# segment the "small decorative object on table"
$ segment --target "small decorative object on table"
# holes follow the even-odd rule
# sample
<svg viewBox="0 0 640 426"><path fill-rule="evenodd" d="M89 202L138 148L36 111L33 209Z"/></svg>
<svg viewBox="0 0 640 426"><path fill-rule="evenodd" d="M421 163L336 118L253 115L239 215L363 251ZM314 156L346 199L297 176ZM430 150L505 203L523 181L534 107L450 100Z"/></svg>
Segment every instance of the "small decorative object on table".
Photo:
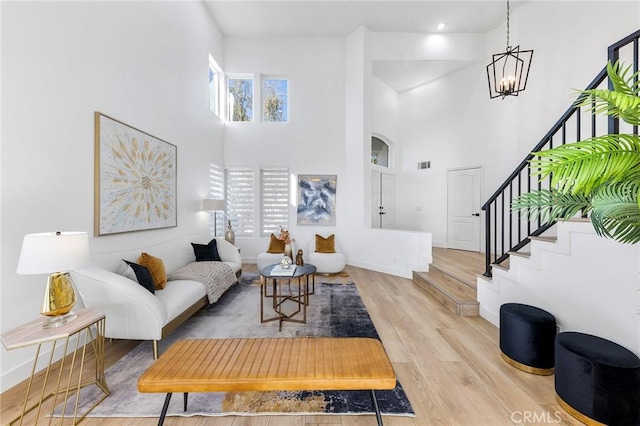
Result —
<svg viewBox="0 0 640 426"><path fill-rule="evenodd" d="M280 233L277 238L285 243L284 254L287 258L287 255L291 261L293 261L293 257L292 252L291 243L295 241L295 239L291 238L289 230L281 226Z"/></svg>
<svg viewBox="0 0 640 426"><path fill-rule="evenodd" d="M228 220L227 226L225 232L225 240L232 244L233 246L235 243L235 233L231 225L230 220Z"/></svg>
<svg viewBox="0 0 640 426"><path fill-rule="evenodd" d="M291 257L284 255L280 262L280 266L284 269L288 269L291 267L292 263Z"/></svg>
<svg viewBox="0 0 640 426"><path fill-rule="evenodd" d="M296 256L296 265L303 266L304 266L303 254L303 250L301 249L299 249Z"/></svg>

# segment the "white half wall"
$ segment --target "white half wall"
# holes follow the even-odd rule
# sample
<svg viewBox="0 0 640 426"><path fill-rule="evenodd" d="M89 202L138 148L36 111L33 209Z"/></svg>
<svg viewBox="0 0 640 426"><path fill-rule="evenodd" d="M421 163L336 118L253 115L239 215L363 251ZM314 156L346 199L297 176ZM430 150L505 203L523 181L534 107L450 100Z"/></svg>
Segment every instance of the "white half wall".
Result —
<svg viewBox="0 0 640 426"><path fill-rule="evenodd" d="M94 111L99 111L177 146L177 189L178 227L90 238L91 253L98 253L133 247L148 246L183 235L208 234L208 214L199 211L200 200L208 195L209 161L223 162L223 123L209 110L208 55L212 55L221 63L223 59L223 38L202 2L0 2L2 33L2 71L1 248L0 303L2 312L0 328L3 332L38 317L46 276L28 276L15 274L23 236L28 233L60 230L93 232ZM12 351L0 350L1 392L28 377L35 352L33 347Z"/></svg>

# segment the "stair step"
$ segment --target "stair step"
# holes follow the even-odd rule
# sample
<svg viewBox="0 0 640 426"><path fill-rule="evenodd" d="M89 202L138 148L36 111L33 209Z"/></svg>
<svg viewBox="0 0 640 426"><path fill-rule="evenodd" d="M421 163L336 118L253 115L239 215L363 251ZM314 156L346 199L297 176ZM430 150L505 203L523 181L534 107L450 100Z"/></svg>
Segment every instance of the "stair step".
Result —
<svg viewBox="0 0 640 426"><path fill-rule="evenodd" d="M509 266L504 266L505 262L502 263L504 264L492 264L492 269L496 269L501 270L507 272L510 270Z"/></svg>
<svg viewBox="0 0 640 426"><path fill-rule="evenodd" d="M479 316L479 303L477 300L477 291L464 283L432 266L431 265L429 272L413 272L413 282L426 292L437 300L457 316Z"/></svg>
<svg viewBox="0 0 640 426"><path fill-rule="evenodd" d="M554 243L557 242L557 237L553 236L530 236L529 239L538 241Z"/></svg>
<svg viewBox="0 0 640 426"><path fill-rule="evenodd" d="M531 254L530 252L518 251L510 251L508 252L510 256L513 256L525 258L530 258Z"/></svg>

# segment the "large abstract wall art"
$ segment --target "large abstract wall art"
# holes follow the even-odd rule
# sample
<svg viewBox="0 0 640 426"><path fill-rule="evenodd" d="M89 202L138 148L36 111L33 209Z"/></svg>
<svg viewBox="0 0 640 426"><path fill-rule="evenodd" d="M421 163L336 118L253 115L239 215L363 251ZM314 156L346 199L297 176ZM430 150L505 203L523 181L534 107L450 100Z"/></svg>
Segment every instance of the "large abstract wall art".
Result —
<svg viewBox="0 0 640 426"><path fill-rule="evenodd" d="M336 199L336 191L337 175L298 175L298 197L297 220L297 225L335 225Z"/></svg>
<svg viewBox="0 0 640 426"><path fill-rule="evenodd" d="M176 190L177 186L177 147L173 145L96 111L95 117L95 211L94 232L95 236L177 226Z"/></svg>

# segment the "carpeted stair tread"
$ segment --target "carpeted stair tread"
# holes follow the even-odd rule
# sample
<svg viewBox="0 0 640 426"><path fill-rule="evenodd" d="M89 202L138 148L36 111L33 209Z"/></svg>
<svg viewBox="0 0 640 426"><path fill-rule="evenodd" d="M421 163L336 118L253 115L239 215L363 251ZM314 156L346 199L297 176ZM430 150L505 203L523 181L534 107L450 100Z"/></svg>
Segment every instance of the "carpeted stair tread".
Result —
<svg viewBox="0 0 640 426"><path fill-rule="evenodd" d="M429 272L414 272L413 277L413 282L437 300L453 313L460 316L479 316L479 304L477 300L477 294L476 290L457 279L443 272L436 267L431 266Z"/></svg>

